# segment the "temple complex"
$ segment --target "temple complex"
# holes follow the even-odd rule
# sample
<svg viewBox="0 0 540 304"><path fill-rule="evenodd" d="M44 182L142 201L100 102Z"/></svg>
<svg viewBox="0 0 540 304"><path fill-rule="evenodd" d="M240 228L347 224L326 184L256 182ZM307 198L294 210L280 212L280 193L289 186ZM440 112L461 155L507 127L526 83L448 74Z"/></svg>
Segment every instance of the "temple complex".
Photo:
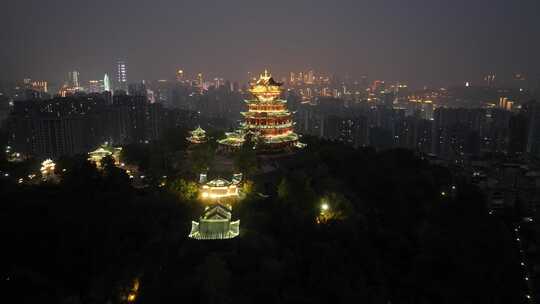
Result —
<svg viewBox="0 0 540 304"><path fill-rule="evenodd" d="M199 191L200 195L199 200L206 205L204 213L200 217L199 222L192 221L192 228L189 237L194 239L203 240L229 239L238 236L240 221L232 221L232 206L240 197L239 187L242 180L242 174L234 174L231 181L222 178L218 178L207 181L207 174L201 174L199 179L200 187Z"/></svg>
<svg viewBox="0 0 540 304"><path fill-rule="evenodd" d="M260 77L258 81L251 87L250 93L255 97L245 101L249 111L240 113L244 116L244 121L236 132L226 134L226 138L218 141L226 150L235 150L243 144L249 134L251 136L256 148L259 151L281 151L303 146L299 141L299 135L294 132L294 122L292 117L292 113L288 110L286 105L287 101L279 98L282 92L281 83L276 82L266 70Z"/></svg>

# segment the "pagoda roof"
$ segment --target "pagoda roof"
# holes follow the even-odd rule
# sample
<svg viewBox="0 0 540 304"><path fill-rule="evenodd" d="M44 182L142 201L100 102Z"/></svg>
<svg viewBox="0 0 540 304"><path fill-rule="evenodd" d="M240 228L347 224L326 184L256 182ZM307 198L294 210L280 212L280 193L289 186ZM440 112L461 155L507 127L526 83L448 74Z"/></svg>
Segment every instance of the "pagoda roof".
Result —
<svg viewBox="0 0 540 304"><path fill-rule="evenodd" d="M239 233L240 220L235 221L233 222L229 220L207 220L201 219L201 223L196 222L192 220L192 228L189 237L193 239L200 240L222 240L231 239L237 237Z"/></svg>
<svg viewBox="0 0 540 304"><path fill-rule="evenodd" d="M217 141L219 142L217 143L225 145L238 147L242 145L244 143L245 139L244 140L244 135L240 129L239 131L231 132L227 132L225 133L226 137Z"/></svg>
<svg viewBox="0 0 540 304"><path fill-rule="evenodd" d="M293 114L290 111L286 110L283 111L255 111L241 112L241 116L242 115L246 117L254 117L269 116L273 116L278 117L289 116Z"/></svg>
<svg viewBox="0 0 540 304"><path fill-rule="evenodd" d="M242 146L244 140L228 138L227 138L217 141L221 144L232 146Z"/></svg>
<svg viewBox="0 0 540 304"><path fill-rule="evenodd" d="M280 143L294 141L299 139L299 137L296 133L292 132L291 132L284 135L276 136L269 136L264 138L266 143Z"/></svg>
<svg viewBox="0 0 540 304"><path fill-rule="evenodd" d="M229 181L225 179L221 178L216 178L206 183L205 185L211 187L226 187L231 185L233 184Z"/></svg>
<svg viewBox="0 0 540 304"><path fill-rule="evenodd" d="M209 209L205 210L204 214L201 216L201 220L231 220L232 210L230 207L220 204L216 204L211 206L210 205Z"/></svg>
<svg viewBox="0 0 540 304"><path fill-rule="evenodd" d="M190 131L190 133L195 135L195 134L199 135L203 135L207 132L199 126L195 129L196 130Z"/></svg>
<svg viewBox="0 0 540 304"><path fill-rule="evenodd" d="M281 86L282 84L283 83L276 82L268 71L269 70L265 70L263 75L262 73L256 83L257 85L276 86Z"/></svg>
<svg viewBox="0 0 540 304"><path fill-rule="evenodd" d="M199 240L216 240L229 239L239 236L239 231L240 221L231 221L232 215L232 210L231 206L218 203L207 207L201 216L199 222L192 221L192 227L189 236L191 238Z"/></svg>
<svg viewBox="0 0 540 304"><path fill-rule="evenodd" d="M102 147L101 147L93 151L92 151L87 154L92 155L109 155L114 154L108 150L107 150Z"/></svg>
<svg viewBox="0 0 540 304"><path fill-rule="evenodd" d="M267 100L260 100L256 98L254 99L244 99L244 102L248 104L256 103L259 104L276 104L283 103L281 104L287 103L287 100L276 98L277 99Z"/></svg>

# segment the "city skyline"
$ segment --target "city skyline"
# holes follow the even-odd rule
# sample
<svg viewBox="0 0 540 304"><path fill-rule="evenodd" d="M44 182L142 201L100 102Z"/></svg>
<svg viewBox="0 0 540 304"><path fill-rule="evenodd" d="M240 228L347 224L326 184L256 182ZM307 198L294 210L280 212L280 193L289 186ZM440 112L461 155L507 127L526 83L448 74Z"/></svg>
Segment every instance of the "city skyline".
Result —
<svg viewBox="0 0 540 304"><path fill-rule="evenodd" d="M0 135L0 190L2 197L0 221L5 259L0 259L1 279L8 292L4 297L18 303L209 303L503 303L532 304L540 298L540 45L539 0L409 0L181 1L115 1L19 0L4 4L0 19Z"/></svg>
<svg viewBox="0 0 540 304"><path fill-rule="evenodd" d="M534 23L539 4L535 1L522 1L517 6L505 1L453 2L447 5L441 1L400 3L393 1L377 3L342 1L337 3L296 1L283 6L276 2L262 4L243 1L234 3L184 4L168 1L159 1L151 4L127 2L78 4L59 0L38 10L27 1L7 4L10 14L0 21L4 28L18 30L2 32L2 41L11 47L1 50L2 81L27 78L58 80L68 71L81 71L85 79L99 79L105 73L114 75L115 61L124 57L130 64L130 80L173 78L177 69L206 74L221 73L220 77L240 81L246 78L247 72L271 68L275 75L285 75L290 71L314 69L333 74L355 76L368 75L373 79L401 80L417 86L447 85L480 79L488 74L509 75L517 72L537 77L540 43L535 38L540 30ZM64 25L76 21L79 26L75 28Z"/></svg>

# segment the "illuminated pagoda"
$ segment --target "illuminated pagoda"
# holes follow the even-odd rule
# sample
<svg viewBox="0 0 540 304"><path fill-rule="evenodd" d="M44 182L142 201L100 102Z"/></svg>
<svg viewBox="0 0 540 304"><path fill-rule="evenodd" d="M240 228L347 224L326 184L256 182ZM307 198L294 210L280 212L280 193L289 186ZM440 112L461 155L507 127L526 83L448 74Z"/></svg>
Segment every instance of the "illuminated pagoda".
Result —
<svg viewBox="0 0 540 304"><path fill-rule="evenodd" d="M234 238L239 235L239 230L240 220L235 221L231 221L232 215L232 209L230 205L216 204L211 206L207 206L202 216L200 217L199 222L192 221L192 227L189 236L191 238L199 240L221 240Z"/></svg>
<svg viewBox="0 0 540 304"><path fill-rule="evenodd" d="M294 131L294 122L292 117L292 113L288 110L286 105L287 101L279 98L282 92L281 83L276 82L269 73L265 70L264 74L260 75L259 80L251 87L250 92L255 98L246 101L249 111L240 113L244 116L244 121L238 131L231 133L227 133L225 138L218 142L228 150L234 150L243 144L248 134L252 134L255 144L255 148L260 151L281 151L303 146L299 141L299 136Z"/></svg>
<svg viewBox="0 0 540 304"><path fill-rule="evenodd" d="M191 135L190 136L186 138L190 143L195 144L199 144L207 142L206 131L199 126L195 130L191 131L190 132Z"/></svg>
<svg viewBox="0 0 540 304"><path fill-rule="evenodd" d="M88 153L88 160L95 163L98 168L101 168L101 161L104 157L109 156L111 156L114 160L116 165L117 164L118 165L120 161L120 154L123 148L119 147L114 148L107 145L102 145L104 146L101 146L97 149Z"/></svg>

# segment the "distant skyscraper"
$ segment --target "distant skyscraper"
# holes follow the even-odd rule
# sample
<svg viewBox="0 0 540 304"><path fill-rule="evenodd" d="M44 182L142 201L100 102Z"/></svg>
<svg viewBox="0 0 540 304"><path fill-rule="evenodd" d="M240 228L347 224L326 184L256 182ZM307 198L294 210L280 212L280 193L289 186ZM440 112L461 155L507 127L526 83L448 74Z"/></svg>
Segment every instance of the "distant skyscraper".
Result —
<svg viewBox="0 0 540 304"><path fill-rule="evenodd" d="M99 93L103 92L103 84L98 80L89 80L87 90L90 93Z"/></svg>
<svg viewBox="0 0 540 304"><path fill-rule="evenodd" d="M201 93L203 92L204 88L204 82L203 75L202 73L198 73L197 78L197 83Z"/></svg>
<svg viewBox="0 0 540 304"><path fill-rule="evenodd" d="M33 81L31 85L32 85L32 89L42 92L47 93L48 91L48 85L47 81Z"/></svg>
<svg viewBox="0 0 540 304"><path fill-rule="evenodd" d="M484 79L487 86L490 87L494 85L496 78L496 74L489 74L485 76Z"/></svg>
<svg viewBox="0 0 540 304"><path fill-rule="evenodd" d="M184 80L184 71L182 69L178 69L177 73L176 74L176 80L179 82L183 82Z"/></svg>
<svg viewBox="0 0 540 304"><path fill-rule="evenodd" d="M109 76L106 74L105 73L103 80L103 85L104 91L106 91L111 92L111 88Z"/></svg>
<svg viewBox="0 0 540 304"><path fill-rule="evenodd" d="M307 75L307 79L306 83L309 84L313 84L315 81L315 75L313 70L309 70L311 71L308 71Z"/></svg>
<svg viewBox="0 0 540 304"><path fill-rule="evenodd" d="M214 87L217 88L221 87L224 83L224 79L222 78L215 78L214 81Z"/></svg>
<svg viewBox="0 0 540 304"><path fill-rule="evenodd" d="M68 85L72 87L78 88L80 86L79 81L79 72L77 71L72 71L68 73Z"/></svg>
<svg viewBox="0 0 540 304"><path fill-rule="evenodd" d="M117 63L117 78L118 88L124 90L128 89L127 88L127 65L125 61L123 60L118 60Z"/></svg>
<svg viewBox="0 0 540 304"><path fill-rule="evenodd" d="M128 86L128 93L129 95L142 96L146 96L147 92L146 86L144 80L142 81L144 82L136 83L130 83Z"/></svg>

